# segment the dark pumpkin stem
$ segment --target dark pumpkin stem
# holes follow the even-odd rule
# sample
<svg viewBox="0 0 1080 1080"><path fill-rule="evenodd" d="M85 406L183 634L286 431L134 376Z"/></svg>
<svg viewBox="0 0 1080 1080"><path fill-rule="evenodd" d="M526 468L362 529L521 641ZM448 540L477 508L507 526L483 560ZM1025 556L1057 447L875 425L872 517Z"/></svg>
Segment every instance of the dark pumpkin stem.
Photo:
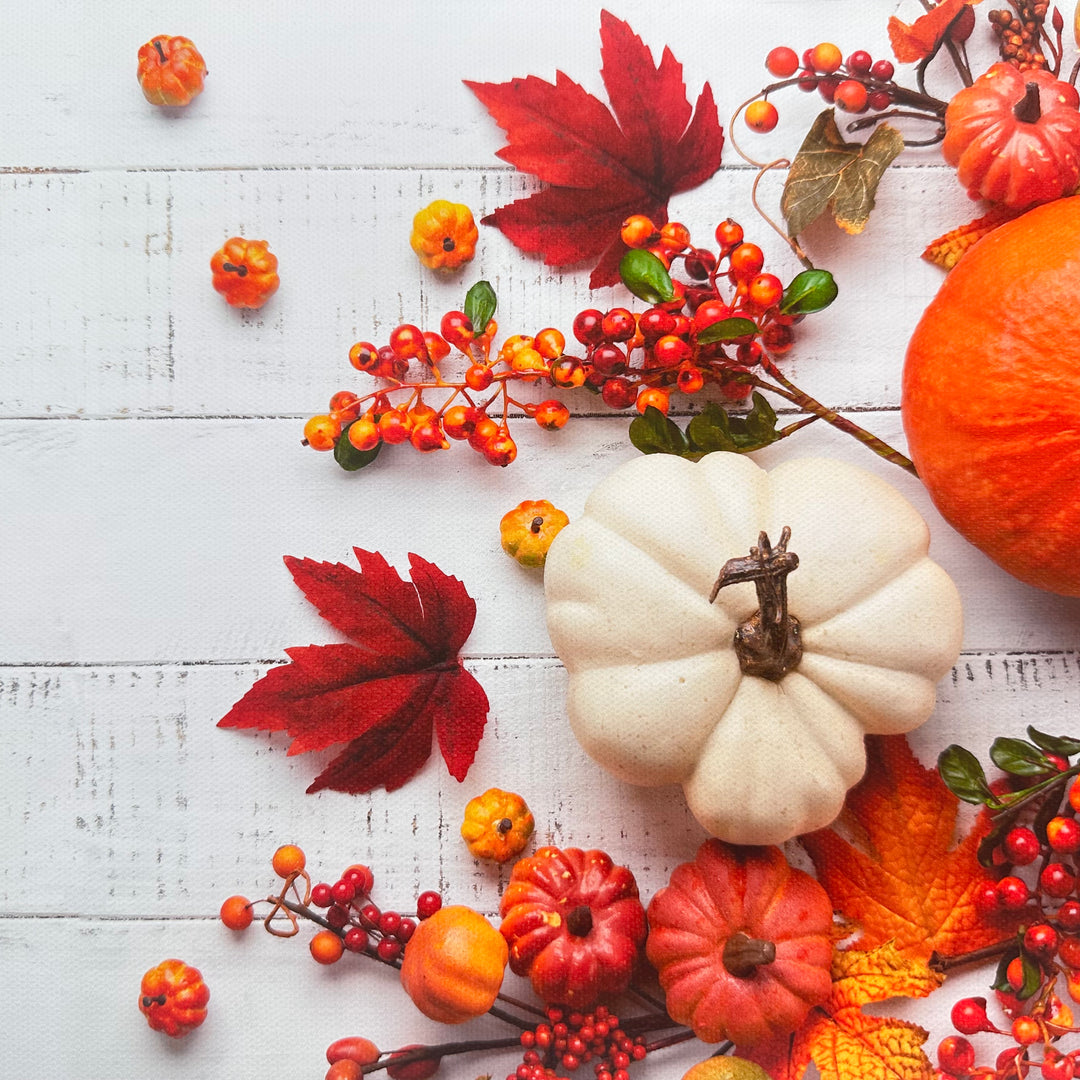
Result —
<svg viewBox="0 0 1080 1080"><path fill-rule="evenodd" d="M162 1006L166 1004L167 998L165 994L161 994L157 996L143 996L142 1003L144 1008L148 1008L152 1005L157 1004Z"/></svg>
<svg viewBox="0 0 1080 1080"><path fill-rule="evenodd" d="M544 520L542 516L535 516L530 523L530 531L534 534L539 534L543 525Z"/></svg>
<svg viewBox="0 0 1080 1080"><path fill-rule="evenodd" d="M765 531L760 533L757 546L751 548L749 556L730 559L724 564L710 594L709 603L714 602L721 589L731 584L753 581L760 607L752 616L737 627L734 637L734 647L743 672L778 682L801 661L802 651L799 620L788 612L786 576L799 566L798 555L786 550L791 528L784 526L779 542L774 549Z"/></svg>
<svg viewBox="0 0 1080 1080"><path fill-rule="evenodd" d="M774 942L753 938L742 932L737 932L729 937L725 945L722 956L723 965L730 974L738 978L751 978L759 967L774 963L776 956L776 950Z"/></svg>
<svg viewBox="0 0 1080 1080"><path fill-rule="evenodd" d="M1041 109L1039 85L1035 82L1027 82L1025 89L1025 96L1013 107L1013 114L1019 122L1035 124L1040 119L1042 114Z"/></svg>
<svg viewBox="0 0 1080 1080"><path fill-rule="evenodd" d="M508 818L504 817L496 823L495 828L500 835L504 835L512 829L514 823Z"/></svg>
<svg viewBox="0 0 1080 1080"><path fill-rule="evenodd" d="M590 932L593 925L591 910L588 905L579 905L568 913L565 918L565 924L568 932L575 937L586 937Z"/></svg>
<svg viewBox="0 0 1080 1080"><path fill-rule="evenodd" d="M246 276L248 272L248 268L244 265L238 266L225 261L222 265L222 269L228 272L235 272L241 278Z"/></svg>
<svg viewBox="0 0 1080 1080"><path fill-rule="evenodd" d="M162 64L166 64L167 59L162 48L160 40L154 38L153 44L156 51Z"/></svg>

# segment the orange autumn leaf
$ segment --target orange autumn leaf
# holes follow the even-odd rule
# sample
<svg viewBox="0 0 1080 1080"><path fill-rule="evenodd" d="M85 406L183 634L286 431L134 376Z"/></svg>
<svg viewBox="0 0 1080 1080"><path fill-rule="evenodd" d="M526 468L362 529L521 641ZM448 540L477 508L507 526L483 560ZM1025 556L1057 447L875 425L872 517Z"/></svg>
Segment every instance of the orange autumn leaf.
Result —
<svg viewBox="0 0 1080 1080"><path fill-rule="evenodd" d="M888 34L894 54L900 63L913 63L924 59L932 53L952 21L959 13L965 3L976 3L980 0L942 0L936 6L910 24L905 23L895 16L891 16L888 22Z"/></svg>
<svg viewBox="0 0 1080 1080"><path fill-rule="evenodd" d="M960 259L976 242L1006 221L1018 216L1020 212L1001 206L995 206L982 216L964 225L959 226L947 232L930 243L921 255L923 259L947 271L952 269Z"/></svg>
<svg viewBox="0 0 1080 1080"><path fill-rule="evenodd" d="M904 956L927 960L932 953L953 956L999 942L1013 933L1021 920L1016 911L993 920L977 911L973 897L986 874L977 861L977 847L987 828L984 818L956 842L958 800L946 787L935 770L920 765L903 736L872 736L867 739L868 766L866 776L847 796L844 815L860 838L859 848L830 828L804 836L801 841L814 863L817 875L838 910L861 929L860 946L870 949L892 940Z"/></svg>
<svg viewBox="0 0 1080 1080"><path fill-rule="evenodd" d="M905 958L891 942L876 949L837 951L833 963L833 991L824 1005L814 1008L797 1032L750 1051L737 1051L760 1064L774 1080L801 1080L812 1061L824 1080L931 1080L934 1071L922 1048L928 1033L917 1025L900 1019L863 1015L861 1006L898 997L925 997L940 986L944 976L930 970L922 961Z"/></svg>

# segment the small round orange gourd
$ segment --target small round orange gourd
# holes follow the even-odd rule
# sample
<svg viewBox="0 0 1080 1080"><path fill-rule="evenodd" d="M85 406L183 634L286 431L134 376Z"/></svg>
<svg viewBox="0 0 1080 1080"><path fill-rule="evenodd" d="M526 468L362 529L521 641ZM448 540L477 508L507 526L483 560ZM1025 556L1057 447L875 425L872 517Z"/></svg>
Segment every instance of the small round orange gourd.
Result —
<svg viewBox="0 0 1080 1080"><path fill-rule="evenodd" d="M431 269L447 272L456 270L474 257L479 233L469 206L439 199L416 213L409 242L422 264Z"/></svg>
<svg viewBox="0 0 1080 1080"><path fill-rule="evenodd" d="M903 374L902 415L911 458L941 515L960 533L1013 576L1040 589L1080 597L1080 497L1080 336L1077 332L1077 313L1080 309L1080 199L1073 197L1044 204L995 229L966 253L950 273L920 319L908 347Z"/></svg>
<svg viewBox="0 0 1080 1080"><path fill-rule="evenodd" d="M448 1024L463 1023L488 1011L494 1003L501 986L508 957L508 946L501 933L481 914L463 905L452 905L440 909L430 917L420 922L406 947L400 971L402 985L418 1009L431 1019Z"/></svg>
<svg viewBox="0 0 1080 1080"><path fill-rule="evenodd" d="M491 788L467 802L460 832L474 857L503 863L520 854L533 834L535 819L521 795L496 788Z"/></svg>

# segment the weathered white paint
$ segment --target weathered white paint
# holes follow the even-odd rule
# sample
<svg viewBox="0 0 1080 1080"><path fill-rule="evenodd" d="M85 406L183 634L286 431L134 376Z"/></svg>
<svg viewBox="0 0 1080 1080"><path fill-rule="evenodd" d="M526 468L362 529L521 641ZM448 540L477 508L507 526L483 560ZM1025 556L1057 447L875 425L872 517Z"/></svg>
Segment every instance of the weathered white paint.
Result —
<svg viewBox="0 0 1080 1080"><path fill-rule="evenodd" d="M577 309L625 300L619 291L588 292L586 267L556 273L485 228L474 264L446 280L421 271L406 242L413 213L436 196L467 202L479 216L536 188L494 156L503 136L463 83L564 72L599 95L599 9L568 0L539 5L418 0L379 5L177 2L165 13L147 0L109 6L77 0L0 11L0 245L5 275L0 297L0 832L0 986L5 1002L0 1079L49 1073L87 1080L322 1074L325 1044L345 1034L367 1034L385 1047L445 1037L398 993L393 973L350 958L331 970L315 966L300 941L229 935L214 917L227 894L264 895L273 885L269 859L279 842L301 842L315 871L331 875L357 859L374 865L378 900L404 909L426 887L494 914L507 871L475 863L456 834L465 800L493 783L522 791L536 814L538 841L607 849L631 866L648 896L702 839L677 792L622 787L599 771L568 736L562 704L564 674L544 630L541 582L500 555L498 517L523 498L550 497L573 515L599 477L632 454L621 418L584 394L566 431L551 435L518 418L519 461L492 470L462 446L428 459L400 449L357 476L298 446L302 423L338 389L364 386L345 358L356 339L382 341L404 319L431 328L479 276L494 283L505 333L569 326ZM465 660L491 697L491 721L466 783L452 781L436 753L413 783L395 793L304 795L319 762L287 756L283 737L216 729L216 720L291 645L336 639L290 581L282 554L350 562L352 544L382 550L403 572L411 550L461 577L479 605ZM822 221L804 239L816 263L834 270L842 292L833 310L804 323L784 369L806 390L902 448L898 384L905 340L941 276L918 258L926 242L977 213L934 150L907 152L884 179L870 227L853 238ZM814 453L854 460L896 484L928 518L935 556L957 580L966 606L965 654L913 744L928 764L952 740L983 750L993 735L1071 728L1080 694L1080 605L1019 586L942 523L917 481L819 423L759 459ZM887 55L886 16L916 17L915 0L871 8L860 0L760 0L756 5L623 2L616 11L657 51L667 43L682 63L691 100L709 80L723 120L767 79L760 60L774 43L802 49L824 38ZM200 965L212 987L211 1020L191 1039L173 1043L149 1031L134 1006L141 972L170 954ZM723 171L670 206L702 243L725 215L739 218L782 276L798 265L751 207L752 173L729 144ZM134 83L137 46L160 31L192 36L210 65L206 93L187 110L154 110ZM208 257L232 233L265 237L281 260L282 290L260 313L233 312L210 288ZM763 159L792 154L821 100L794 92L778 96L782 125L762 140L735 130L739 145ZM988 975L907 1010L939 1035L949 1002L986 986ZM440 1075L455 1080L512 1069L514 1055L447 1063ZM693 1045L646 1066L648 1075L672 1079L705 1053ZM781 177L773 174L759 188L763 205L775 208ZM500 1035L501 1024L484 1020L466 1034Z"/></svg>

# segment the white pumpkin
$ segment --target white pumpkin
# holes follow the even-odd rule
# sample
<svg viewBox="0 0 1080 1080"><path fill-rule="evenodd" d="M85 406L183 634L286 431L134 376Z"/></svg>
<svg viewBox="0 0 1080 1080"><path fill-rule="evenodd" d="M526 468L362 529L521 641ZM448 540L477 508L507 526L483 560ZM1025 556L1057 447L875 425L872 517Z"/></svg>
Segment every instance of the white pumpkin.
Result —
<svg viewBox="0 0 1080 1080"><path fill-rule="evenodd" d="M569 674L567 709L574 734L590 757L617 777L637 785L682 784L692 813L709 833L735 844L775 844L831 823L865 768L864 734L906 733L928 719L935 705L936 685L959 657L963 619L957 590L946 572L928 557L929 530L917 510L891 485L858 467L825 459L791 459L768 473L746 456L714 452L697 463L664 454L642 456L618 468L589 495L583 514L560 533L549 551L545 571L548 626L553 644ZM802 651L791 670L765 677L743 671L735 634L761 607L750 552L765 532L776 547L789 527L789 554L776 550L779 575L764 575L760 587L786 580L788 611L798 620ZM709 600L721 570L730 559L735 580Z"/></svg>

